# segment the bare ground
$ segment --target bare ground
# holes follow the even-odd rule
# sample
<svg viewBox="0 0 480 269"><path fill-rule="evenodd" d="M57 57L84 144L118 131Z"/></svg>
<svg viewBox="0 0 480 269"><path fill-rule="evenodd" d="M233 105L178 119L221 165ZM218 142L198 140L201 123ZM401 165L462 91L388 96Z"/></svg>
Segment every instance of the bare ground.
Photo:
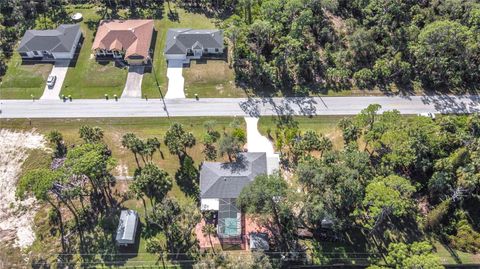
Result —
<svg viewBox="0 0 480 269"><path fill-rule="evenodd" d="M16 186L22 165L28 155L28 151L32 149L45 148L45 142L43 136L35 132L17 132L5 129L0 129L0 240L1 244L13 242L14 246L22 248L29 246L33 243L35 236L32 228L34 217L37 207L33 198L26 199L25 201L18 201L15 196Z"/></svg>

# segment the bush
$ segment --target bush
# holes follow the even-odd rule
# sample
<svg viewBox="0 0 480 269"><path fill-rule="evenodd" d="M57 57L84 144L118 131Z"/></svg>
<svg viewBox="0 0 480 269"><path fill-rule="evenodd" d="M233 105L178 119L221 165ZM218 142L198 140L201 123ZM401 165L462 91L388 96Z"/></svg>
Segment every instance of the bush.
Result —
<svg viewBox="0 0 480 269"><path fill-rule="evenodd" d="M456 226L457 230L457 234L450 237L451 245L455 248L466 252L473 253L478 253L480 250L480 233L474 230L470 224L466 219L462 219L464 220L459 221Z"/></svg>
<svg viewBox="0 0 480 269"><path fill-rule="evenodd" d="M428 214L426 218L426 222L425 227L427 230L434 230L439 227L446 214L448 213L450 205L450 198L442 202L441 202L441 203L431 211Z"/></svg>
<svg viewBox="0 0 480 269"><path fill-rule="evenodd" d="M355 79L355 83L357 87L362 88L369 88L373 86L374 85L375 77L374 73L369 69L365 68L364 68L354 73L353 78Z"/></svg>

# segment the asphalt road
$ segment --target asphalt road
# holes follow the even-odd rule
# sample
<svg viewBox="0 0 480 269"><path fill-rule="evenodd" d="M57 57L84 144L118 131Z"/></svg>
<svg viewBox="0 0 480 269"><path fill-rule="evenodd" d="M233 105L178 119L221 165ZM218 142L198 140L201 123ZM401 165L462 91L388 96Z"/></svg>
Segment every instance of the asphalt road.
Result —
<svg viewBox="0 0 480 269"><path fill-rule="evenodd" d="M1 106L0 118L85 118L108 117L157 117L198 116L253 116L287 114L298 115L353 115L369 105L374 103L382 105L382 110L398 109L402 114L414 114L431 112L448 114L457 113L472 113L480 111L480 96L446 96L364 97L330 97L298 98L257 98L253 99L231 98L201 98L198 102L194 99L176 99L158 100L126 99L112 100L88 99L70 101L54 100L0 100Z"/></svg>

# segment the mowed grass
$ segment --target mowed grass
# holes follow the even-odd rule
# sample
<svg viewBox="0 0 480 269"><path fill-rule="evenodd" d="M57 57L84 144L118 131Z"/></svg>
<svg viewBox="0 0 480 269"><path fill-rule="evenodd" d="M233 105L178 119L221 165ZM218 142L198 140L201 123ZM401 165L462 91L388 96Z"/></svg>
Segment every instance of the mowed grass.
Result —
<svg viewBox="0 0 480 269"><path fill-rule="evenodd" d="M299 130L303 133L308 130L313 130L326 136L332 141L334 149L339 150L343 148L343 139L341 131L337 126L339 120L341 120L344 116L316 116L312 117L294 116L293 119L298 122ZM268 137L268 132L270 129L271 136L275 141L276 120L277 116L268 116L264 117L261 117L258 124L259 132Z"/></svg>
<svg viewBox="0 0 480 269"><path fill-rule="evenodd" d="M46 63L22 62L21 56L16 51L9 61L7 67L7 71L3 78L0 78L0 99L29 99L33 97L37 99L42 95L46 84L46 80L52 68L52 64Z"/></svg>
<svg viewBox="0 0 480 269"><path fill-rule="evenodd" d="M187 97L194 98L196 93L200 97L208 98L247 97L247 93L242 89L236 86L234 70L230 66L227 61L217 60L196 61L192 60L189 67L183 69L183 75L185 79L185 92Z"/></svg>
<svg viewBox="0 0 480 269"><path fill-rule="evenodd" d="M128 69L124 68L116 67L113 62L97 62L92 54L92 44L95 37L95 29L101 19L98 8L78 9L73 6L67 7L68 12L72 14L78 12L83 13L83 20L80 24L83 32L83 42L77 59L73 66L69 68L60 93L66 96L70 95L74 98L103 98L106 93L111 97L115 94L120 97L125 84Z"/></svg>
<svg viewBox="0 0 480 269"><path fill-rule="evenodd" d="M155 20L156 38L153 59L153 67L150 73L146 73L143 78L142 89L143 96L147 95L150 98L160 98L161 94L165 95L167 90L167 79L166 75L167 67L167 62L163 53L166 41L166 35L169 28L215 29L219 27L215 25L215 21L208 18L204 14L190 13L181 8L177 7L173 4L165 4L162 20ZM228 63L222 60L210 60L203 64L198 64L194 61L191 62L191 66L183 69L183 75L185 79L185 86L187 97L194 97L195 92L201 97L236 97L245 96L243 90L237 89L234 85L234 71L229 67ZM178 20L172 20L170 15L170 10L178 15ZM161 93L158 88L157 81L160 87Z"/></svg>

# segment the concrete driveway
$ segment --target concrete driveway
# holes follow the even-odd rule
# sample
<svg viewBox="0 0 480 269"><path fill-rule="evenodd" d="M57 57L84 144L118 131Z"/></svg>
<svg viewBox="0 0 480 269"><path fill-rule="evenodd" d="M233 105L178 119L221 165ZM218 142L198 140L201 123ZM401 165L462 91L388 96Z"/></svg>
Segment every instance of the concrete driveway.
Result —
<svg viewBox="0 0 480 269"><path fill-rule="evenodd" d="M184 87L184 78L182 74L183 66L183 60L169 60L167 69L168 87L167 92L165 96L166 99L174 99L185 98Z"/></svg>
<svg viewBox="0 0 480 269"><path fill-rule="evenodd" d="M40 98L42 100L57 100L60 98L59 96L65 77L67 73L70 62L69 60L64 60L66 61L59 61L55 62L50 74L56 76L56 81L53 87L49 88L46 84L43 94Z"/></svg>
<svg viewBox="0 0 480 269"><path fill-rule="evenodd" d="M267 170L268 174L272 174L274 171L279 169L279 154L275 153L273 145L271 141L266 137L262 135L258 130L258 122L259 118L255 117L244 117L247 127L247 144L248 152L265 152L267 156Z"/></svg>
<svg viewBox="0 0 480 269"><path fill-rule="evenodd" d="M144 67L143 65L141 66L130 66L129 69L125 86L121 96L121 98L141 98L141 93L142 93L141 89L144 71Z"/></svg>

